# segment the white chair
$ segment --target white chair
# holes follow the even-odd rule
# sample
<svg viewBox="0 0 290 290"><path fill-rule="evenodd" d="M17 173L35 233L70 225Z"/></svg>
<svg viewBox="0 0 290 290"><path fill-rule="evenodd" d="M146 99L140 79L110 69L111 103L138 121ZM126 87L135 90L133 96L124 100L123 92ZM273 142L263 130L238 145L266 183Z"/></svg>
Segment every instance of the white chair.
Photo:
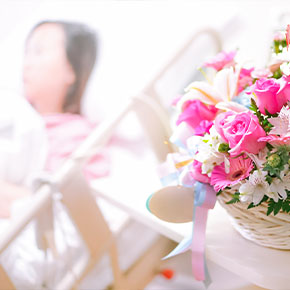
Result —
<svg viewBox="0 0 290 290"><path fill-rule="evenodd" d="M114 289L136 289L144 288L156 274L162 258L175 246L173 242L163 237L159 238L129 270L125 272L120 269L115 237L104 218L94 196L99 193L96 187L92 190L82 174L82 167L90 156L105 146L122 120L131 112L135 112L151 144L151 148L159 161L164 161L168 152L173 152L176 148L169 143L169 138L171 134L169 118L164 101L164 97L160 92L161 83L176 67L188 69L185 75L194 71L194 66L188 66L188 56L193 62L198 56L194 45L205 35L209 35L216 51L220 50L220 40L217 33L212 30L203 30L194 35L190 40L177 54L170 62L137 97L132 98L118 113L102 123L92 133L53 176L50 183L42 185L35 194L30 207L19 219L13 221L6 233L0 239L0 255L31 221L37 219L39 225L38 240L41 247L45 250L49 248L54 249L52 217L51 205L53 201L52 196L56 187L62 195L62 201L86 246L90 255L90 260L80 260L69 266L74 274L68 272L54 289L65 289L76 288L105 252L109 251L114 278L112 285ZM0 289L14 289L13 284L1 266L0 269ZM111 200L116 205L122 207L118 202Z"/></svg>

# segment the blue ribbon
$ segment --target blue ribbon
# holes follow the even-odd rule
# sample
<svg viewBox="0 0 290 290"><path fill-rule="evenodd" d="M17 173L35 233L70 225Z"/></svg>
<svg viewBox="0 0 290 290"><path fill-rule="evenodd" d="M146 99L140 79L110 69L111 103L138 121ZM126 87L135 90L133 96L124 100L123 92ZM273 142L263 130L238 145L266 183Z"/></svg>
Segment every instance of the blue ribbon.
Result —
<svg viewBox="0 0 290 290"><path fill-rule="evenodd" d="M161 182L164 187L168 185L174 181L178 180L179 176L179 172L175 172L171 173L169 175L165 176L160 179Z"/></svg>
<svg viewBox="0 0 290 290"><path fill-rule="evenodd" d="M195 215L196 211L196 206L200 206L204 203L206 196L206 185L203 183L196 181L194 185L194 189L195 195L193 210L192 229L192 231L190 236L183 239L177 246L177 247L161 260L164 260L170 258L177 255L185 252L190 249L193 240L194 230ZM206 263L206 260L204 256L205 264L205 279L203 282L206 288L208 288L208 287L212 282Z"/></svg>
<svg viewBox="0 0 290 290"><path fill-rule="evenodd" d="M170 143L171 142L177 146L183 149L187 149L186 144L185 144L179 139L175 139L171 137L170 139Z"/></svg>

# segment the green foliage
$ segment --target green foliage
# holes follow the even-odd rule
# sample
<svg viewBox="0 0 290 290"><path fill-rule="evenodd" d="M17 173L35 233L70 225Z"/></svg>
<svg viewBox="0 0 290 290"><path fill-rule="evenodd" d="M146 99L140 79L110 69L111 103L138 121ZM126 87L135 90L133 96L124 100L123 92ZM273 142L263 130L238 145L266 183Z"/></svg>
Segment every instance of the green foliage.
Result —
<svg viewBox="0 0 290 290"><path fill-rule="evenodd" d="M218 197L222 192L222 190L219 190L216 194Z"/></svg>
<svg viewBox="0 0 290 290"><path fill-rule="evenodd" d="M261 202L256 205L255 206L253 202L249 204L248 208L246 209L251 209L252 208L260 205L264 202L265 202L269 199L268 196L264 195L263 199L260 201Z"/></svg>
<svg viewBox="0 0 290 290"><path fill-rule="evenodd" d="M280 79L283 75L281 71L280 67L274 72L273 73L273 78L278 79Z"/></svg>
<svg viewBox="0 0 290 290"><path fill-rule="evenodd" d="M262 115L262 114L257 106L257 105L254 99L252 97L251 99L251 103L250 108L258 118L260 124L265 131L266 132L268 133L271 129L274 126L267 120L270 118L276 116L271 114L266 110L266 116Z"/></svg>
<svg viewBox="0 0 290 290"><path fill-rule="evenodd" d="M282 206L282 211L286 213L289 213L290 211L290 197L288 194L288 197L283 201Z"/></svg>
<svg viewBox="0 0 290 290"><path fill-rule="evenodd" d="M280 146L277 150L276 152L272 153L273 152L268 152L267 161L263 169L263 171L267 171L269 176L265 177L269 184L271 184L273 176L274 177L280 178L280 174L282 170L283 171L286 164L289 164L289 147L285 146Z"/></svg>
<svg viewBox="0 0 290 290"><path fill-rule="evenodd" d="M227 204L231 204L235 203L240 202L239 195L241 194L238 192L234 193L236 194L232 194L232 199L229 201L225 203Z"/></svg>
<svg viewBox="0 0 290 290"><path fill-rule="evenodd" d="M250 111L251 109L258 118L260 123L261 124L264 120L264 119L260 111L259 110L255 101L252 97L251 100Z"/></svg>
<svg viewBox="0 0 290 290"><path fill-rule="evenodd" d="M286 199L285 200L279 199L278 202L276 202L271 198L265 195L261 201L261 202L256 205L253 204L253 202L249 204L250 205L246 208L249 209L259 206L263 203L267 202L267 207L268 205L267 212L267 216L271 214L272 212L275 216L276 215L281 211L286 213L290 213L290 195L288 191L288 195Z"/></svg>
<svg viewBox="0 0 290 290"><path fill-rule="evenodd" d="M227 153L230 149L229 144L227 143L221 143L218 148L218 151L222 153Z"/></svg>
<svg viewBox="0 0 290 290"><path fill-rule="evenodd" d="M275 54L278 54L282 52L283 48L287 46L286 40L284 39L282 40L274 40L273 43L273 50Z"/></svg>
<svg viewBox="0 0 290 290"><path fill-rule="evenodd" d="M273 212L275 216L278 212L279 212L282 207L282 201L280 198L277 203L272 199L270 199L270 201L268 203L267 216L271 214Z"/></svg>
<svg viewBox="0 0 290 290"><path fill-rule="evenodd" d="M290 196L289 191L287 197L285 200L279 199L278 202L276 202L271 198L268 203L267 215L269 215L273 212L274 215L276 215L281 211L287 213L289 213L290 211Z"/></svg>

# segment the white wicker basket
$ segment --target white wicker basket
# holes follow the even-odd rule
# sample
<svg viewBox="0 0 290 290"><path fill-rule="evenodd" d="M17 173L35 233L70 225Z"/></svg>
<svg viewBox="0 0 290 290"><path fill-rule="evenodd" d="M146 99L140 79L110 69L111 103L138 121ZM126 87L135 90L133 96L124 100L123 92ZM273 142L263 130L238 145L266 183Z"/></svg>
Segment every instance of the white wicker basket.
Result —
<svg viewBox="0 0 290 290"><path fill-rule="evenodd" d="M232 199L230 194L224 192L218 196L218 200L222 207L225 208L235 229L245 238L263 246L277 249L290 250L290 214L281 212L276 215L271 214L268 216L266 215L267 209L267 205L262 203L261 205L247 210L248 204L239 202L232 204L227 204L225 203Z"/></svg>

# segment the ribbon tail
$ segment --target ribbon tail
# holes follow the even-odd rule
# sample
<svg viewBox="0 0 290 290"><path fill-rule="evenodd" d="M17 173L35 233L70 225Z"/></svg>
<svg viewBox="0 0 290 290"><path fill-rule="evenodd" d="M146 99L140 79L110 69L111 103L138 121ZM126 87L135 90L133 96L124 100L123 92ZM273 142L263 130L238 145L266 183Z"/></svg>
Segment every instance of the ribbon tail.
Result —
<svg viewBox="0 0 290 290"><path fill-rule="evenodd" d="M191 248L192 252L192 269L194 277L199 281L204 281L205 279L205 259L204 255L205 249L205 242L206 224L207 220L208 210L207 208L203 208L198 206L195 211L195 220L193 232L193 236Z"/></svg>
<svg viewBox="0 0 290 290"><path fill-rule="evenodd" d="M192 242L192 237L190 237L183 239L177 246L174 250L173 250L166 256L161 259L164 260L185 252L190 249Z"/></svg>
<svg viewBox="0 0 290 290"><path fill-rule="evenodd" d="M203 283L206 289L209 287L212 282L207 266L206 262L205 263L205 281L204 279ZM205 259L205 258L204 256L204 261L206 261Z"/></svg>

